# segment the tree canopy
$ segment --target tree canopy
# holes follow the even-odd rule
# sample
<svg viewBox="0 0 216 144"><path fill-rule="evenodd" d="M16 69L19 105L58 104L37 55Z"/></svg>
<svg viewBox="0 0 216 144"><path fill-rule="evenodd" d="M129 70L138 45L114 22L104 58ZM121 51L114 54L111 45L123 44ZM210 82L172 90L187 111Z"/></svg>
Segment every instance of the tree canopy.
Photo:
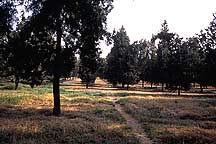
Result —
<svg viewBox="0 0 216 144"><path fill-rule="evenodd" d="M21 26L15 30L11 35L12 35L7 44L9 48L6 49L10 51L7 56L11 56L11 63L4 58L3 62L12 64L10 66L13 70L13 74L16 78L16 82L18 85L19 80L22 79L29 81L32 87L36 84L40 84L44 77L50 76L53 83L54 105L53 113L56 115L60 115L60 100L59 81L61 76L68 75L75 65L75 52L79 50L82 66L92 74L96 72L95 67L96 59L99 48L98 47L98 41L103 38L103 36L107 34L106 29L106 22L108 13L113 9L112 0L67 0L22 0L12 1L8 0L6 7L3 2L0 10L5 12L5 16L2 16L2 20L5 21L4 30L10 29L9 25L12 20L8 14L11 11L6 9L12 7L8 4L22 5L30 16L22 20L22 23L17 24ZM92 63L87 63L87 61Z"/></svg>

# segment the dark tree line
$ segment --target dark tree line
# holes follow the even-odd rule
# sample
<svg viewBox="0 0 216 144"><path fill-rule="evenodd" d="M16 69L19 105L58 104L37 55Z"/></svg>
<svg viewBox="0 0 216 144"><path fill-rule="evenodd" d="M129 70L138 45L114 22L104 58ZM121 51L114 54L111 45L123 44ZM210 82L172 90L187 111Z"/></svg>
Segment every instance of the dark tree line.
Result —
<svg viewBox="0 0 216 144"><path fill-rule="evenodd" d="M167 21L163 22L160 32L152 37L151 41L143 40L137 41L130 45L130 41L125 30L123 26L119 31L113 33L113 46L104 63L103 68L103 72L101 69L100 76L114 85L121 84L123 88L125 84L126 85L135 84L141 80L144 87L144 81L148 82L152 84L162 84L162 92L165 88L174 90L178 90L178 96L181 90L190 90L192 84L198 83L200 86L202 92L204 87L208 85L216 86L216 19L215 15L213 20L210 24L208 28L202 31L198 34L190 38L184 39L177 34L170 32L168 26Z"/></svg>
<svg viewBox="0 0 216 144"><path fill-rule="evenodd" d="M16 86L17 88L19 82L24 80L33 87L36 85L40 85L44 79L50 79L53 84L54 105L53 114L58 116L60 113L60 94L59 83L61 77L68 77L75 66L76 61L75 54L78 52L80 56L81 77L88 87L89 82L92 80L92 75L97 71L97 60L99 52L98 41L107 35L106 28L106 22L108 13L112 10L113 6L112 5L113 0L2 0L0 3L0 65L0 76L14 76ZM24 9L22 18L20 21L16 18L18 10L20 6ZM30 16L26 17L25 18L25 13ZM13 28L14 25L17 28Z"/></svg>

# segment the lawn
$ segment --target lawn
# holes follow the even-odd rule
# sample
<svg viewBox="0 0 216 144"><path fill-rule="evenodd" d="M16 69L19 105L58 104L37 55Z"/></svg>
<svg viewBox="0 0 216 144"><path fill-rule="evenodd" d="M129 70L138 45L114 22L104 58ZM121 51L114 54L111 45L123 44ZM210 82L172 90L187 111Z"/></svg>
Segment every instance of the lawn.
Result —
<svg viewBox="0 0 216 144"><path fill-rule="evenodd" d="M32 89L28 85L20 84L18 90L13 90L13 83L5 82L0 82L0 143L4 144L8 143L13 144L17 143L24 144L68 143L75 144L91 143L96 144L139 144L138 140L135 136L131 128L127 126L126 121L116 109L114 105L114 100L121 105L123 109L141 124L144 132L156 143L161 144L189 144L193 143L202 144L214 144L216 140L216 99L214 95L210 95L206 96L198 93L184 93L183 97L178 97L167 92L161 92L148 90L137 90L133 88L130 91L114 88L100 80L96 80L96 85L87 90L77 79L74 81L66 82L61 85L61 102L62 114L58 117L52 116L53 99L52 92L52 84L45 84Z"/></svg>

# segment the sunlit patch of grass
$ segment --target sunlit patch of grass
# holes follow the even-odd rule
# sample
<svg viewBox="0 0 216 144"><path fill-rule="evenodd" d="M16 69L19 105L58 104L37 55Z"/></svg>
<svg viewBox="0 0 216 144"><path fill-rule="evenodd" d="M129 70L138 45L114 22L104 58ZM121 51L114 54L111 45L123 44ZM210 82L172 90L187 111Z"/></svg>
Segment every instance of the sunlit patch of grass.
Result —
<svg viewBox="0 0 216 144"><path fill-rule="evenodd" d="M18 97L4 96L0 96L0 104L10 104L15 105L21 102L22 101L22 97Z"/></svg>
<svg viewBox="0 0 216 144"><path fill-rule="evenodd" d="M99 97L106 96L106 94L105 93L97 92L83 91L71 91L61 90L61 94L65 95L69 97L84 96L92 96Z"/></svg>
<svg viewBox="0 0 216 144"><path fill-rule="evenodd" d="M0 104L6 104L15 105L19 104L24 100L26 100L32 97L30 96L13 96L3 95L5 96L0 96Z"/></svg>

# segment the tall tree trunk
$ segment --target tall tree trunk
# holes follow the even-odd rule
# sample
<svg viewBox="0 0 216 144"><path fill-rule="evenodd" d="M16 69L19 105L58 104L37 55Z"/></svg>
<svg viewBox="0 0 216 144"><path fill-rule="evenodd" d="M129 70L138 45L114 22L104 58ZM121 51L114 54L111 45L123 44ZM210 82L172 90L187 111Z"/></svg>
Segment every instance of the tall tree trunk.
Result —
<svg viewBox="0 0 216 144"><path fill-rule="evenodd" d="M153 87L153 83L151 81L151 89Z"/></svg>
<svg viewBox="0 0 216 144"><path fill-rule="evenodd" d="M178 86L178 96L180 96L181 88L182 87Z"/></svg>
<svg viewBox="0 0 216 144"><path fill-rule="evenodd" d="M61 64L60 60L61 54L61 44L62 32L61 25L60 14L60 10L59 12L59 18L57 20L57 42L55 54L56 54L54 64L53 81L53 90L54 102L53 115L54 115L58 116L61 112L60 105L60 90L59 86L60 80L60 69L59 71Z"/></svg>
<svg viewBox="0 0 216 144"><path fill-rule="evenodd" d="M122 88L126 87L125 86L124 82L123 84L122 82Z"/></svg>
<svg viewBox="0 0 216 144"><path fill-rule="evenodd" d="M164 83L162 83L162 91L164 91Z"/></svg>
<svg viewBox="0 0 216 144"><path fill-rule="evenodd" d="M15 77L15 90L17 90L19 82L19 76L17 74Z"/></svg>
<svg viewBox="0 0 216 144"><path fill-rule="evenodd" d="M144 80L142 80L142 88L144 88Z"/></svg>
<svg viewBox="0 0 216 144"><path fill-rule="evenodd" d="M200 85L200 91L202 94L203 91L203 87L201 83Z"/></svg>
<svg viewBox="0 0 216 144"><path fill-rule="evenodd" d="M129 90L129 84L127 84L127 90Z"/></svg>

